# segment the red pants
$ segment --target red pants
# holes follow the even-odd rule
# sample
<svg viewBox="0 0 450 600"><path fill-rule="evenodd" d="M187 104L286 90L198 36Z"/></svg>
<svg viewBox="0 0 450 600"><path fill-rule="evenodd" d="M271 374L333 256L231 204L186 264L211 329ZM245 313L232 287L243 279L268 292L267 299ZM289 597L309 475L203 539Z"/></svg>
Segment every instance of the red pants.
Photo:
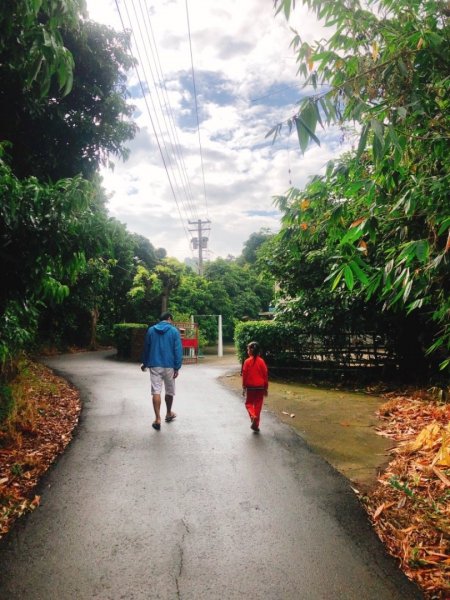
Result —
<svg viewBox="0 0 450 600"><path fill-rule="evenodd" d="M264 398L264 390L254 390L248 389L246 393L246 400L245 405L251 420L253 421L256 427L259 427L260 418L260 414L262 409Z"/></svg>

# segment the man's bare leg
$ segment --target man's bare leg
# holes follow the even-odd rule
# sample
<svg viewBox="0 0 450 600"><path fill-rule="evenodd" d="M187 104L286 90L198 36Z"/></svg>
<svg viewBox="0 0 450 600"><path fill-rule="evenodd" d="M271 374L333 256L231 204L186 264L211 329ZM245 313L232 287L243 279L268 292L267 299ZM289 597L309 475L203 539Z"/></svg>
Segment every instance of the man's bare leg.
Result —
<svg viewBox="0 0 450 600"><path fill-rule="evenodd" d="M166 421L169 422L173 420L176 416L176 413L172 412L173 396L171 395L167 395L166 393L165 397L166 409Z"/></svg>
<svg viewBox="0 0 450 600"><path fill-rule="evenodd" d="M161 399L161 395L159 394L154 394L152 397L153 406L155 415L155 420L153 424L160 426L156 428L160 428L161 420L160 413Z"/></svg>

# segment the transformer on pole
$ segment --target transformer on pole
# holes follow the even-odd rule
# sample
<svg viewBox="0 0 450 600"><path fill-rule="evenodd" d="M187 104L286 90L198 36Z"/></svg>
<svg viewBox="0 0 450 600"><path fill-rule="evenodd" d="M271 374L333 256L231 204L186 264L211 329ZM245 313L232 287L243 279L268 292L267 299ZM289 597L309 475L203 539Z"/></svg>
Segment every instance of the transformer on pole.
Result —
<svg viewBox="0 0 450 600"><path fill-rule="evenodd" d="M200 276L203 275L203 250L207 250L208 237L203 234L207 233L211 230L203 228L204 225L210 225L210 220L201 221L203 220L199 219L196 221L189 221L189 225L197 225L197 229L190 229L191 232L195 231L198 235L190 239L193 245L193 249L198 251L198 273Z"/></svg>

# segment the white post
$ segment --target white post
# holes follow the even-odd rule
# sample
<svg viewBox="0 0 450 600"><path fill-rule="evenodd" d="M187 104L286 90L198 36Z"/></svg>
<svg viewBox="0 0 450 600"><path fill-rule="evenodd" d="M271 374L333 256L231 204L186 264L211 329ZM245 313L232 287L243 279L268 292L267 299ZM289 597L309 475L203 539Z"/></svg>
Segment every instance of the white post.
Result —
<svg viewBox="0 0 450 600"><path fill-rule="evenodd" d="M222 328L222 315L218 315L218 357L223 357L223 347Z"/></svg>
<svg viewBox="0 0 450 600"><path fill-rule="evenodd" d="M194 348L190 348L189 351L189 355L191 358L195 356L195 352ZM194 315L191 315L190 319L192 327L193 330L194 328Z"/></svg>

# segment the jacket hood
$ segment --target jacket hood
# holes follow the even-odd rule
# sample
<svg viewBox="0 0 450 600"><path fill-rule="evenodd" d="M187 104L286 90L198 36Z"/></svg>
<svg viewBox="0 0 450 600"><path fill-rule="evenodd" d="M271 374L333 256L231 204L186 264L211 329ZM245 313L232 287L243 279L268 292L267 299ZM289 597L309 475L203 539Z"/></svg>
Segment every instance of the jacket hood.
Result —
<svg viewBox="0 0 450 600"><path fill-rule="evenodd" d="M166 321L162 321L155 325L155 331L161 335L167 332L173 326L168 322Z"/></svg>

